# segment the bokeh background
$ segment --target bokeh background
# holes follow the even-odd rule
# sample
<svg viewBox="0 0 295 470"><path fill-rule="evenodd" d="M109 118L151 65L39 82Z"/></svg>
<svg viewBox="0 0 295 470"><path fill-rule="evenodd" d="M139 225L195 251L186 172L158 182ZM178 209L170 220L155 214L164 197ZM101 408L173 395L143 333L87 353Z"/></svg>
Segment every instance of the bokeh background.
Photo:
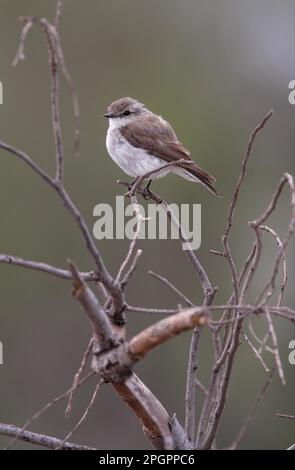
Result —
<svg viewBox="0 0 295 470"><path fill-rule="evenodd" d="M108 156L105 147L106 122L103 117L106 106L116 98L126 95L136 97L172 123L180 139L191 151L198 163L217 177L217 186L224 199L218 200L200 187L174 176L156 182L154 188L170 202L202 203L202 244L199 255L213 283L220 288L215 302L225 302L230 291L230 275L223 259L210 254L209 249L219 249L226 211L250 132L271 107L275 115L257 139L239 206L232 241L233 253L240 267L254 239L247 223L261 213L283 172L294 172L294 108L288 102L288 82L295 78L294 45L294 0L219 0L123 0L119 1L65 0L60 29L66 59L76 85L81 107L81 158L77 161L73 155L73 120L70 94L63 83L61 102L65 152L66 185L91 228L94 224L93 207L101 201L114 205L116 195L123 192L115 183L123 175ZM89 338L89 326L76 301L72 299L70 283L44 274L0 264L0 338L4 348L4 365L0 365L0 421L20 425L45 403L70 385ZM11 65L18 43L20 30L19 15L34 15L54 19L55 0L0 0L0 78L4 87L4 102L0 107L0 138L24 150L49 171L54 171L54 155L50 111L50 85L46 47L40 30L33 28L26 43L26 61L14 69ZM20 161L1 150L0 155L0 251L65 267L67 258L73 258L83 270L92 269L92 264L77 228L52 191ZM128 303L144 306L173 307L180 301L147 273L149 269L165 275L196 302L201 302L201 292L195 276L177 241L140 241L143 252L138 270L127 290ZM284 321L277 324L281 353L288 385L282 388L277 378L260 407L241 444L242 449L282 449L291 445L295 437L293 422L276 418L277 412L294 414L294 367L287 362L289 341L295 337L294 329ZM123 449L150 448L137 421L109 386L105 386L91 414L72 440L105 449ZM135 370L171 412L183 421L184 412L185 374L191 334L184 334L150 354ZM241 345L231 381L229 399L218 436L218 445L225 448L235 436L266 379L266 374L247 345ZM33 425L32 429L62 438L81 415L94 387L93 382L86 385L77 395L72 416L65 420L63 404L56 406ZM128 247L128 241L99 241L99 248L110 271L115 273ZM247 300L251 301L273 266L274 243L266 238L263 263ZM201 345L200 378L206 383L212 358L209 337L204 334ZM272 219L273 226L283 235L290 212L286 193ZM128 313L128 336L156 320L150 316ZM290 268L286 304L294 308L294 252L290 248L288 255ZM29 448L26 444L19 443L14 448ZM0 437L1 446L8 441ZM271 356L266 359L271 366Z"/></svg>

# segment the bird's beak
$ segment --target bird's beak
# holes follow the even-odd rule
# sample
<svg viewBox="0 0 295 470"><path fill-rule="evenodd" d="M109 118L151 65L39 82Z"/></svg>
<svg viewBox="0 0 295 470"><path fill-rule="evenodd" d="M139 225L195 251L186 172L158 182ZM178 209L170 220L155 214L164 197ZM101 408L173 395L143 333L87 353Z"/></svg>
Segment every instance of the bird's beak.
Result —
<svg viewBox="0 0 295 470"><path fill-rule="evenodd" d="M104 115L105 118L111 118L115 116L111 113L107 113L105 114Z"/></svg>

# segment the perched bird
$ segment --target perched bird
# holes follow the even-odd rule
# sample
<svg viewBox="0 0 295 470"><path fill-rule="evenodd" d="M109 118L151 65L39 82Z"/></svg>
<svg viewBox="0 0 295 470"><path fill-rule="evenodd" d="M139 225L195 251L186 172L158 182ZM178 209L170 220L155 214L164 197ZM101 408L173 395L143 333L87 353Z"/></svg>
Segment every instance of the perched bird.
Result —
<svg viewBox="0 0 295 470"><path fill-rule="evenodd" d="M148 188L151 181L172 172L177 174L191 181L198 182L202 184L215 195L219 196L214 186L215 178L198 166L191 158L189 151L179 142L175 133L170 124L161 117L148 110L145 105L129 97L123 97L110 104L104 116L109 119L109 126L106 141L107 150L111 157L124 172L135 179L132 184L140 177L163 166L168 163L183 160L178 166L170 166L157 172L149 177Z"/></svg>

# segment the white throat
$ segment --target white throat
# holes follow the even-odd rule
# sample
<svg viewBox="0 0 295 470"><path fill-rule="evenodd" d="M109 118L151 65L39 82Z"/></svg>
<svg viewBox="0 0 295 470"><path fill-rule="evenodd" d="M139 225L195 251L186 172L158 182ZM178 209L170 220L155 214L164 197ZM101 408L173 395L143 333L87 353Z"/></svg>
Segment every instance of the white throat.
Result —
<svg viewBox="0 0 295 470"><path fill-rule="evenodd" d="M130 123L133 119L130 119L130 117L122 117L118 118L110 118L109 121L109 130L112 130L119 129L126 126L126 125Z"/></svg>

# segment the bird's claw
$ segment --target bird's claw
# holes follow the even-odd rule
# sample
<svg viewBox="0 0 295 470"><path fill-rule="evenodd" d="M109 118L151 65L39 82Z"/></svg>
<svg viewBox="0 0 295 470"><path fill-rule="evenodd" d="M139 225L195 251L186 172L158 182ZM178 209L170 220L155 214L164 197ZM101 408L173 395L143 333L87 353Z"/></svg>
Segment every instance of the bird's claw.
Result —
<svg viewBox="0 0 295 470"><path fill-rule="evenodd" d="M126 187L127 187L128 191L123 195L126 197L130 197L134 196L136 192L139 192L145 200L148 200L153 199L154 195L150 189L149 188L150 183L149 183L144 187L140 187L140 186L136 189L134 188L135 184L135 182L130 183L124 182L126 181L117 180L117 184L120 184Z"/></svg>
<svg viewBox="0 0 295 470"><path fill-rule="evenodd" d="M141 194L145 200L149 200L153 198L153 194L149 188L148 187L144 187L146 188L143 188Z"/></svg>
<svg viewBox="0 0 295 470"><path fill-rule="evenodd" d="M132 186L131 184L124 181L118 180L117 179L117 184L120 184L127 187L128 191L127 192L122 195L126 197L131 197L132 195Z"/></svg>

